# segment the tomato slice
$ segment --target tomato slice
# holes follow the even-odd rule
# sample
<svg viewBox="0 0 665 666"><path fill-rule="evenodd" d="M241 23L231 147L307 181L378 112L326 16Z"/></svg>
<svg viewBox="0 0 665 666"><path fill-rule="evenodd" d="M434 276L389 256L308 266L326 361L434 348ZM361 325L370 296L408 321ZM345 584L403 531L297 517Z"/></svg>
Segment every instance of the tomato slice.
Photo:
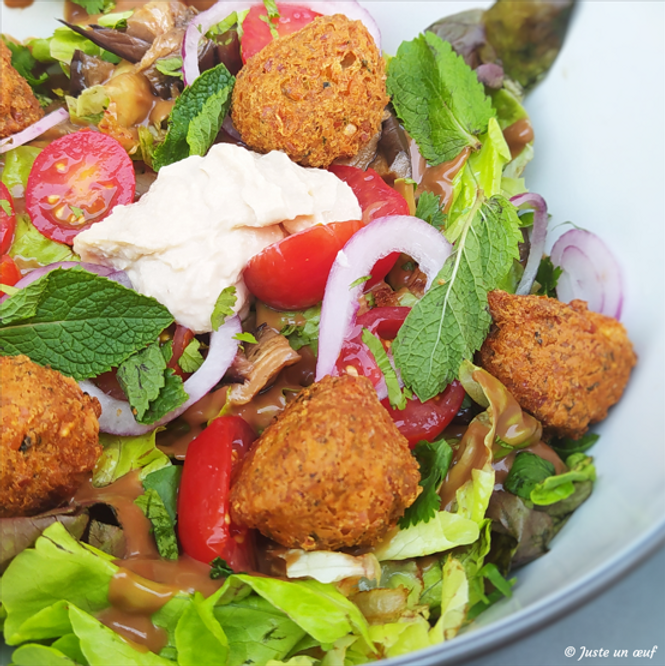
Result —
<svg viewBox="0 0 665 666"><path fill-rule="evenodd" d="M171 352L171 358L167 364L167 367L173 369L176 375L183 377L184 373L179 364L179 361L188 345L194 337L194 332L190 329L179 324L176 324L176 328L173 336Z"/></svg>
<svg viewBox="0 0 665 666"><path fill-rule="evenodd" d="M273 35L268 24L269 20L279 36L284 36L296 32L321 15L309 9L296 5L278 3L279 17L269 19L266 7L260 4L252 7L243 21L242 26L241 50L243 63L260 51L273 40Z"/></svg>
<svg viewBox="0 0 665 666"><path fill-rule="evenodd" d="M17 266L12 257L4 253L0 258L0 284L3 284L7 286L13 286L22 278L21 274ZM0 290L0 294L5 293Z"/></svg>
<svg viewBox="0 0 665 666"><path fill-rule="evenodd" d="M30 172L26 190L26 208L35 227L45 236L55 241L71 244L78 233L107 216L115 205L133 203L135 191L135 174L131 159L118 141L110 136L89 130L81 130L75 133L61 137L47 146L37 157Z"/></svg>
<svg viewBox="0 0 665 666"><path fill-rule="evenodd" d="M337 254L356 231L362 227L362 222L357 220L346 221L314 226L292 235L266 248L250 260L244 270L243 277L247 288L258 298L271 307L282 310L294 310L307 308L322 300L329 272Z"/></svg>
<svg viewBox="0 0 665 666"><path fill-rule="evenodd" d="M409 215L410 211L408 203L402 195L387 184L376 171L370 168L364 171L356 167L343 165L330 165L329 170L350 186L357 198L363 212L363 222L367 223L380 217L391 215ZM393 253L377 262L372 271L372 277L367 283L366 287L370 288L382 280L392 268L399 257L399 253Z"/></svg>
<svg viewBox="0 0 665 666"><path fill-rule="evenodd" d="M14 203L8 188L0 181L0 254L5 254L9 249L13 241L16 225L16 219Z"/></svg>
<svg viewBox="0 0 665 666"><path fill-rule="evenodd" d="M255 431L239 416L222 416L213 420L204 431L189 444L185 459L178 497L178 533L185 553L197 560L208 563L218 557L223 558L233 570L249 572L255 569L252 542L252 532L246 528L234 525L230 519L230 487L235 470L256 437Z"/></svg>
<svg viewBox="0 0 665 666"><path fill-rule="evenodd" d="M407 402L405 409L399 410L392 408L387 398L381 401L383 406L387 409L400 432L408 439L410 448L414 448L420 440L433 441L447 427L458 412L462 404L465 392L461 384L455 379L442 393L423 403L415 396Z"/></svg>

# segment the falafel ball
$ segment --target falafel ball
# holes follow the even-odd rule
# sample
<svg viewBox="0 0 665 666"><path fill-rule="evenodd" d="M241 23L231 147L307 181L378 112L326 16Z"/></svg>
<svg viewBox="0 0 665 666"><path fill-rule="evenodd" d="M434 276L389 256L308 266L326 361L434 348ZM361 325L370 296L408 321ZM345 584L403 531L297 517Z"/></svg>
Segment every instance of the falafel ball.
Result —
<svg viewBox="0 0 665 666"><path fill-rule="evenodd" d="M267 153L272 150L283 150L293 160L305 166L326 167L339 157L353 157L380 129L384 109L389 100L386 91L385 63L368 31L360 21L352 21L341 15L319 17L296 33L277 38L248 60L237 76L232 99L232 119L244 142L255 151Z"/></svg>
<svg viewBox="0 0 665 666"><path fill-rule="evenodd" d="M386 410L381 405L368 378L345 375L340 377L327 377L305 389L264 432L246 458L231 492L231 516L234 521L257 529L270 538L286 547L308 550L333 550L355 546L371 546L377 543L415 500L420 490L418 464L410 452L407 440L400 434Z"/></svg>
<svg viewBox="0 0 665 666"><path fill-rule="evenodd" d="M609 408L620 399L636 360L632 345L622 324L612 318L590 311L584 301L574 300L568 304L543 296L518 296L499 291L489 293L489 306L494 324L479 353L479 364L504 384L523 408L541 421L547 434L578 439L587 431L589 425L605 418Z"/></svg>
<svg viewBox="0 0 665 666"><path fill-rule="evenodd" d="M55 507L72 496L83 479L83 475L92 470L102 450L98 440L99 428L98 418L102 411L99 401L83 392L75 381L49 368L41 367L25 356L1 356L0 361L0 517L9 517L34 515Z"/></svg>
<svg viewBox="0 0 665 666"><path fill-rule="evenodd" d="M0 138L5 138L24 129L44 116L44 112L25 78L21 76L11 64L12 53L4 42L0 38Z"/></svg>

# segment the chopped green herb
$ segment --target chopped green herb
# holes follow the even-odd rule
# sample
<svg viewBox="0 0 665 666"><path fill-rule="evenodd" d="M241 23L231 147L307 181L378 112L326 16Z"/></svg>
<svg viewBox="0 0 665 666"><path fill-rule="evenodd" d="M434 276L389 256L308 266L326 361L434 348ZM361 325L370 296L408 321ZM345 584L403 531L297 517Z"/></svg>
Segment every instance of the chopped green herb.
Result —
<svg viewBox="0 0 665 666"><path fill-rule="evenodd" d="M419 197L416 209L415 216L427 222L432 226L439 230L443 229L446 220L446 216L443 211L441 205L440 197L433 192L425 191Z"/></svg>
<svg viewBox="0 0 665 666"><path fill-rule="evenodd" d="M385 379L388 392L388 396L391 406L398 409L404 409L406 406L406 395L401 391L395 369L393 367L380 339L373 334L367 329L363 327L362 336L362 341L368 347L374 358Z"/></svg>
<svg viewBox="0 0 665 666"><path fill-rule="evenodd" d="M9 216L13 215L13 210L9 201L5 199L0 199L0 207L4 213L5 215Z"/></svg>
<svg viewBox="0 0 665 666"><path fill-rule="evenodd" d="M170 76L176 78L183 79L182 67L183 63L182 57L178 56L171 57L158 59L155 63L155 66L158 71L166 76Z"/></svg>
<svg viewBox="0 0 665 666"><path fill-rule="evenodd" d="M351 289L357 286L365 283L371 279L371 275L367 275L359 278L353 282L349 285L349 289Z"/></svg>
<svg viewBox="0 0 665 666"><path fill-rule="evenodd" d="M593 446L600 438L599 434L588 432L579 439L575 440L566 437L552 440L549 444L552 449L563 459L575 453L583 453Z"/></svg>
<svg viewBox="0 0 665 666"><path fill-rule="evenodd" d="M167 559L174 560L178 559L178 548L173 521L170 516L158 492L153 488L148 488L145 492L136 499L135 503L149 520L152 526L152 530L160 557Z"/></svg>
<svg viewBox="0 0 665 666"><path fill-rule="evenodd" d="M262 21L267 25L270 31L272 39L275 39L279 37L279 34L270 17L265 15L260 15L259 18Z"/></svg>
<svg viewBox="0 0 665 666"><path fill-rule="evenodd" d="M225 578L233 574L234 572L224 559L220 557L216 557L210 564L211 568L210 573L210 578L215 580L221 578Z"/></svg>
<svg viewBox="0 0 665 666"><path fill-rule="evenodd" d="M204 362L203 356L200 352L201 342L194 337L185 348L178 362L178 364L184 373L193 373L197 371Z"/></svg>
<svg viewBox="0 0 665 666"><path fill-rule="evenodd" d="M420 485L423 489L413 505L407 508L399 523L400 528L406 528L421 522L429 522L441 508L441 500L438 491L447 473L453 455L453 451L444 438L431 443L422 440L412 452L419 464L421 477Z"/></svg>
<svg viewBox="0 0 665 666"><path fill-rule="evenodd" d="M115 6L115 0L71 0L76 4L83 8L87 13L91 15L103 13L109 13Z"/></svg>
<svg viewBox="0 0 665 666"><path fill-rule="evenodd" d="M153 343L145 349L131 356L120 365L117 372L117 379L127 398L138 421L141 422L152 401L156 400L165 384L164 373L166 369L166 362L158 343Z"/></svg>
<svg viewBox="0 0 665 666"><path fill-rule="evenodd" d="M103 27L122 31L127 29L128 24L127 19L131 17L135 10L129 10L124 12L110 13L100 17L96 22Z"/></svg>
<svg viewBox="0 0 665 666"><path fill-rule="evenodd" d="M213 330L217 331L224 322L225 318L234 314L234 310L233 309L237 301L236 290L235 286L231 286L222 290L216 301L211 318L211 323Z"/></svg>
<svg viewBox="0 0 665 666"><path fill-rule="evenodd" d="M555 475L555 468L553 464L537 455L527 451L523 451L516 455L509 473L505 479L503 484L504 488L513 494L530 501L531 495L531 491L540 483L549 477Z"/></svg>
<svg viewBox="0 0 665 666"><path fill-rule="evenodd" d="M152 489L156 491L160 498L172 522L175 523L176 519L178 490L183 467L179 465L175 465L169 464L169 465L151 472L143 478L142 483L144 490Z"/></svg>
<svg viewBox="0 0 665 666"><path fill-rule="evenodd" d="M560 267L555 267L548 255L541 260L536 276L536 281L540 286L536 294L556 298L556 287L559 279L563 271Z"/></svg>
<svg viewBox="0 0 665 666"><path fill-rule="evenodd" d="M238 23L238 12L232 12L229 16L219 23L210 28L206 34L206 37L210 39L217 35L221 35L225 33L232 28Z"/></svg>
<svg viewBox="0 0 665 666"><path fill-rule="evenodd" d="M271 19L280 17L280 13L275 0L263 0L263 3L268 13L268 15Z"/></svg>
<svg viewBox="0 0 665 666"><path fill-rule="evenodd" d="M258 342L254 335L248 332L242 332L233 336L236 340L253 344L258 344Z"/></svg>
<svg viewBox="0 0 665 666"><path fill-rule="evenodd" d="M27 81L31 88L36 88L45 82L48 78L48 74L42 73L37 77L32 73L37 63L29 48L2 37L3 41L9 49L11 53L11 64L22 77Z"/></svg>

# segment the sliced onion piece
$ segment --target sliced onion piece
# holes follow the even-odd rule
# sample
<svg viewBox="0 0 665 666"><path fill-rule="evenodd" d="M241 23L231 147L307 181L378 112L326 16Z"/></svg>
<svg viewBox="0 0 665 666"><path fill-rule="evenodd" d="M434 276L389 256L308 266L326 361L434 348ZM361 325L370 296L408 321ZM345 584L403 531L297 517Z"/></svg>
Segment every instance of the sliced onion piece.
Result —
<svg viewBox="0 0 665 666"><path fill-rule="evenodd" d="M99 400L102 407L102 413L99 420L101 431L111 434L126 436L134 436L144 434L173 420L202 398L219 383L234 359L238 348L238 341L233 338L243 330L239 318L235 315L216 331L210 333L210 345L207 356L198 370L184 382L184 389L189 396L187 401L169 413L156 423L148 425L139 424L135 419L128 402L110 397L90 381L78 382L81 389Z"/></svg>
<svg viewBox="0 0 665 666"><path fill-rule="evenodd" d="M620 266L613 254L598 236L588 231L580 229L572 229L562 235L555 243L551 251L552 264L561 268L563 272L558 281L556 289L558 299L567 303L575 299L585 300L590 310L618 319L621 315L623 303L623 279Z"/></svg>
<svg viewBox="0 0 665 666"><path fill-rule="evenodd" d="M201 39L213 26L218 24L234 12L242 12L256 5L264 6L262 0L220 0L207 10L197 15L190 23L185 33L182 46L183 70L184 85L191 85L200 74L198 58L198 46ZM329 1L316 0L312 1L304 1L294 0L283 4L297 5L323 15L344 14L349 20L361 20L372 36L378 49L381 50L381 38L378 26L370 13L355 0Z"/></svg>
<svg viewBox="0 0 665 666"><path fill-rule="evenodd" d="M69 112L65 109L61 108L47 115L18 133L0 140L0 154L22 145L40 136L53 127L69 119Z"/></svg>
<svg viewBox="0 0 665 666"><path fill-rule="evenodd" d="M337 256L329 274L323 299L320 324L319 347L316 374L317 381L332 372L344 342L353 324L358 307L358 300L362 292L364 283L352 285L369 274L378 260L394 252L402 252L412 257L427 276L427 290L452 251L452 247L441 233L422 220L409 216L386 216L375 220L354 234Z"/></svg>
<svg viewBox="0 0 665 666"><path fill-rule="evenodd" d="M534 193L524 193L513 197L509 200L518 208L525 207L533 209L534 213L533 225L530 238L530 250L525 269L516 291L516 295L528 295L531 291L544 251L547 234L548 218L546 201L539 195Z"/></svg>

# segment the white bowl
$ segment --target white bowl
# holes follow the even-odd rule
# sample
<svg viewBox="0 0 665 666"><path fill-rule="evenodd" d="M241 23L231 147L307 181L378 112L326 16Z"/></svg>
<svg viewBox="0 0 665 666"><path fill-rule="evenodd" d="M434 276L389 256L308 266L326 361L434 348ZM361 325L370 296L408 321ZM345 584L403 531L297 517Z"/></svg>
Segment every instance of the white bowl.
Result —
<svg viewBox="0 0 665 666"><path fill-rule="evenodd" d="M551 552L519 571L513 597L492 607L465 633L450 642L385 662L386 666L443 664L467 657L517 637L581 603L626 572L665 539L665 438L661 421L664 409L665 273L663 191L665 183L664 4L652 2L591 2L579 4L562 53L547 78L526 101L536 133L536 156L526 173L528 188L545 196L554 226L569 221L600 234L622 264L626 285L623 319L640 358L621 403L612 409L607 420L595 428L602 438L591 452L596 458L598 480L592 497L578 510L552 544ZM381 2L372 0L363 3L371 10L382 30L384 51L394 54L401 39L410 39L440 17L477 6L486 7L489 2ZM56 25L53 17L62 16L62 2L39 0L26 10L10 10L2 5L2 30L17 37L50 34Z"/></svg>

